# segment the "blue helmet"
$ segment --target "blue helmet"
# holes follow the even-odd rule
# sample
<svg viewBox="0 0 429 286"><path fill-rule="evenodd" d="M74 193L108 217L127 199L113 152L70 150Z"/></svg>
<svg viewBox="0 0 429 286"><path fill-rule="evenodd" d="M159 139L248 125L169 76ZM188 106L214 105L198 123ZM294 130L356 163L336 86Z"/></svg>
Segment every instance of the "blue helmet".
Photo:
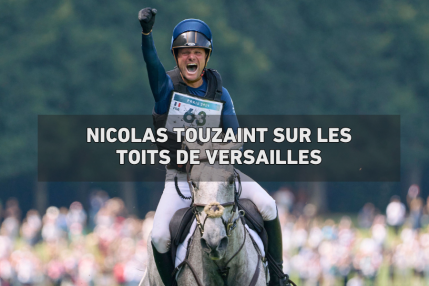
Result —
<svg viewBox="0 0 429 286"><path fill-rule="evenodd" d="M212 34L210 29L207 24L200 20L196 19L185 19L176 25L174 29L170 49L174 56L174 48L195 47L199 47L208 50L208 54L207 61L210 56L213 46Z"/></svg>

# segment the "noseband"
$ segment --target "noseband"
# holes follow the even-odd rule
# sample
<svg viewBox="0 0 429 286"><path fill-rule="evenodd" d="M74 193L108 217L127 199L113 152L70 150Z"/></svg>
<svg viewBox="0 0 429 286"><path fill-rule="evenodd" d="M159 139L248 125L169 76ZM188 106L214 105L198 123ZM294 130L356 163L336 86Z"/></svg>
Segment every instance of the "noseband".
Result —
<svg viewBox="0 0 429 286"><path fill-rule="evenodd" d="M242 218L245 214L244 210L239 210L238 212L239 216L238 217L234 219L235 213L237 209L237 206L235 202L226 202L228 203L218 204L224 207L233 206L231 210L231 215L228 221L224 221L226 220L221 215L220 217L225 228L227 236L230 237L232 232L236 227L237 225L237 221ZM201 213L202 212L198 211L198 207L205 207L208 205L206 204L198 204L194 203L192 206L193 208L193 212L195 215L198 227L200 231L201 237L204 233L204 226L206 222L207 218L214 217L207 214L202 224L200 218Z"/></svg>

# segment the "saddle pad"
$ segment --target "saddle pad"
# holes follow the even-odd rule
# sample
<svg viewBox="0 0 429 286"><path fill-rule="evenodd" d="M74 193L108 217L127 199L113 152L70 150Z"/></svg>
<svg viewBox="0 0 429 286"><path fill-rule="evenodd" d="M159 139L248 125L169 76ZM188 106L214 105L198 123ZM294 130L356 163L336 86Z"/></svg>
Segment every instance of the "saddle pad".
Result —
<svg viewBox="0 0 429 286"><path fill-rule="evenodd" d="M185 238L189 232L192 222L196 219L193 213L192 208L188 207L189 208L183 208L176 211L171 220L169 227L171 235L171 250L170 252L172 257L172 261L175 261L175 255L177 252L177 248L180 243L182 243Z"/></svg>
<svg viewBox="0 0 429 286"><path fill-rule="evenodd" d="M261 256L264 257L265 257L265 251L263 242L261 238L256 231L252 230L246 223L245 226L251 236L258 247L261 253Z"/></svg>
<svg viewBox="0 0 429 286"><path fill-rule="evenodd" d="M194 219L190 228L189 232L183 242L178 245L176 253L175 262L175 268L186 258L187 248L189 240L193 234L195 230L197 225L196 223L196 219Z"/></svg>
<svg viewBox="0 0 429 286"><path fill-rule="evenodd" d="M264 227L264 223L263 219L256 206L251 200L247 199L240 199L238 202L238 208L245 211L245 217L244 215L245 223L250 229L251 229L255 231L262 240L265 249L266 248L268 247L268 238L267 233Z"/></svg>
<svg viewBox="0 0 429 286"><path fill-rule="evenodd" d="M187 248L189 240L192 236L196 228L197 224L196 225L196 220L194 219L189 232L184 241L178 245L176 253L175 263L175 267L177 267L186 257L187 252ZM250 234L257 245L263 257L265 257L265 252L262 240L257 233L257 232L249 228L249 227L246 223L245 225L246 229L247 229L249 234Z"/></svg>

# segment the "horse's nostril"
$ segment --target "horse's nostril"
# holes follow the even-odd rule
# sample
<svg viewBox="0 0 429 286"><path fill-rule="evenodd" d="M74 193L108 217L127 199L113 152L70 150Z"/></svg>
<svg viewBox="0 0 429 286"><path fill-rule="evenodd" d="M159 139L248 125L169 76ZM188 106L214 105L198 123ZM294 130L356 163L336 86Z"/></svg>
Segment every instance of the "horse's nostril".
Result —
<svg viewBox="0 0 429 286"><path fill-rule="evenodd" d="M226 236L222 238L219 245L217 249L220 251L226 250L228 243L228 237Z"/></svg>
<svg viewBox="0 0 429 286"><path fill-rule="evenodd" d="M211 249L204 238L201 238L200 240L202 248L205 252L210 253L211 251Z"/></svg>
<svg viewBox="0 0 429 286"><path fill-rule="evenodd" d="M228 237L226 236L219 241L211 244L212 243L207 242L205 238L201 238L200 241L202 248L205 252L209 253L226 250L228 243Z"/></svg>

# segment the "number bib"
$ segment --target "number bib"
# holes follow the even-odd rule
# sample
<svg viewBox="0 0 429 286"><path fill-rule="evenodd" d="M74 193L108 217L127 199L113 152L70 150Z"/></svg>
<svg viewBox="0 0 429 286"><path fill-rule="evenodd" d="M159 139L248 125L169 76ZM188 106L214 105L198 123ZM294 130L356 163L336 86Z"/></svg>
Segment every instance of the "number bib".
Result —
<svg viewBox="0 0 429 286"><path fill-rule="evenodd" d="M172 128L179 127L194 127L192 128L220 127L221 119L221 115L223 107L223 102L216 101L201 97L175 92L173 91L172 99L171 100L165 127L166 127L168 131L175 133Z"/></svg>

